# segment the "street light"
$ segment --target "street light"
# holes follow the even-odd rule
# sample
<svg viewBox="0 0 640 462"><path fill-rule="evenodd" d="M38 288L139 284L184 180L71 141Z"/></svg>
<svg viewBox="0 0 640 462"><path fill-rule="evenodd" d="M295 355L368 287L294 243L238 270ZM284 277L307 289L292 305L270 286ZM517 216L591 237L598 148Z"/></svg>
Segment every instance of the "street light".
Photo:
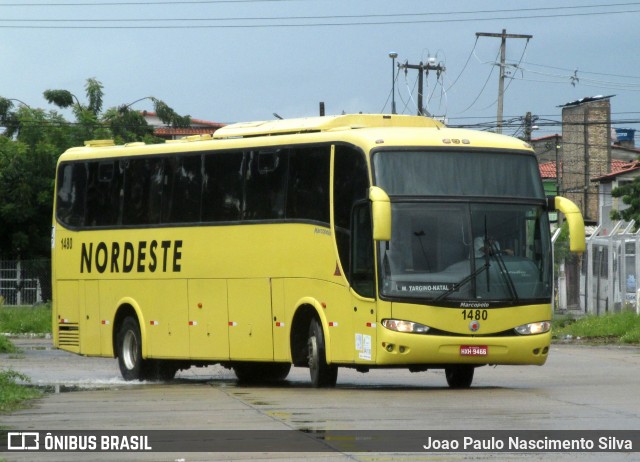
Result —
<svg viewBox="0 0 640 462"><path fill-rule="evenodd" d="M395 52L391 52L390 51L389 56L392 60L392 114L396 114L395 92L395 59L397 58L398 54Z"/></svg>

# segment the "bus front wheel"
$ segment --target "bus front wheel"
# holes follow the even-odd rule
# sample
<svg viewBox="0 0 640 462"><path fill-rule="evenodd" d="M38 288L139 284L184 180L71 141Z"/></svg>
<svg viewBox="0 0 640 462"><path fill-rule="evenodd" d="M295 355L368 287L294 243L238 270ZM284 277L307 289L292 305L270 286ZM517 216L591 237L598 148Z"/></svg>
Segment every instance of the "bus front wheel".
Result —
<svg viewBox="0 0 640 462"><path fill-rule="evenodd" d="M116 349L117 347L118 362L121 374L124 379L128 381L145 379L145 362L142 358L141 340L141 336L139 324L136 318L132 317L126 317L118 331Z"/></svg>
<svg viewBox="0 0 640 462"><path fill-rule="evenodd" d="M310 324L308 340L308 362L312 385L317 388L324 387L335 387L337 380L338 368L334 365L329 365L326 360L325 340L321 324L317 319L313 319Z"/></svg>
<svg viewBox="0 0 640 462"><path fill-rule="evenodd" d="M474 367L465 365L459 365L455 366L445 367L445 374L447 382L450 388L456 389L460 389L469 388L472 384L474 373Z"/></svg>

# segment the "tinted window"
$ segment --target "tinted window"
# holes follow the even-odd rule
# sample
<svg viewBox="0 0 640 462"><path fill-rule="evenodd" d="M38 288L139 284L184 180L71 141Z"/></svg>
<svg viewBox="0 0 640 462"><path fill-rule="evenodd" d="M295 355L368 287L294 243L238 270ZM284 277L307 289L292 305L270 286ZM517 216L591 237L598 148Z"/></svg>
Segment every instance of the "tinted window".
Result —
<svg viewBox="0 0 640 462"><path fill-rule="evenodd" d="M254 151L245 153L246 168L245 183L245 206L243 212L243 219L250 220L267 220L284 218L287 171L287 160L286 151L279 150L275 151Z"/></svg>
<svg viewBox="0 0 640 462"><path fill-rule="evenodd" d="M544 198L537 161L534 156L520 153L484 152L382 151L374 154L373 160L376 183L390 195L441 196L470 196L475 197L500 196L530 198Z"/></svg>
<svg viewBox="0 0 640 462"><path fill-rule="evenodd" d="M89 172L89 178L87 192L87 213L85 225L90 226L112 226L119 223L119 216L121 201L121 189L123 181L123 174L119 161L95 161L87 163Z"/></svg>
<svg viewBox="0 0 640 462"><path fill-rule="evenodd" d="M61 164L58 174L58 188L57 215L63 223L73 226L111 226L124 225L139 226L159 224L267 220L309 220L328 224L330 220L330 176L331 146L317 146L249 151L220 152L186 155L147 156ZM366 197L366 165L362 156L354 151L339 155L338 164L342 175L336 190L340 200L347 202L341 208L342 224L348 229L351 206L356 197Z"/></svg>
<svg viewBox="0 0 640 462"><path fill-rule="evenodd" d="M294 219L304 219L318 221L326 223L330 223L329 212L330 157L330 146L302 148L295 148L290 151L289 166L289 182L287 196L287 218Z"/></svg>
<svg viewBox="0 0 640 462"><path fill-rule="evenodd" d="M241 205L243 201L243 152L223 153L207 153L204 158L202 221L235 221L241 219Z"/></svg>
<svg viewBox="0 0 640 462"><path fill-rule="evenodd" d="M367 202L361 202L353 209L352 238L351 265L350 280L355 291L361 295L367 297L375 297L375 283L373 241L371 210L371 205Z"/></svg>
<svg viewBox="0 0 640 462"><path fill-rule="evenodd" d="M83 163L61 165L58 172L57 211L57 216L62 222L72 226L80 226L84 225L85 202L87 177L86 168Z"/></svg>
<svg viewBox="0 0 640 462"><path fill-rule="evenodd" d="M350 221L352 208L357 201L366 198L369 185L367 167L364 155L352 147L344 146L336 146L334 164L334 209L335 233L340 259L346 274L349 274Z"/></svg>
<svg viewBox="0 0 640 462"><path fill-rule="evenodd" d="M122 223L126 225L131 224L155 224L159 222L162 193L161 184L162 186L163 163L160 158L137 158L125 162L123 214Z"/></svg>
<svg viewBox="0 0 640 462"><path fill-rule="evenodd" d="M200 212L202 192L202 163L200 155L166 157L164 165L164 186L162 194L163 222L170 223L177 223L196 222L200 220Z"/></svg>

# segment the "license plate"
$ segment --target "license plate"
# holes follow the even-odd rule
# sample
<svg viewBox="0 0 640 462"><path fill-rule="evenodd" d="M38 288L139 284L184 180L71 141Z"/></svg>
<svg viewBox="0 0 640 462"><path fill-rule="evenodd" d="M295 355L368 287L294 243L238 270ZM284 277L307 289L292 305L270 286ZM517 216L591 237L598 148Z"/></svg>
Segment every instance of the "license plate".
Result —
<svg viewBox="0 0 640 462"><path fill-rule="evenodd" d="M488 352L488 346L469 346L462 345L460 348L460 356L487 356Z"/></svg>

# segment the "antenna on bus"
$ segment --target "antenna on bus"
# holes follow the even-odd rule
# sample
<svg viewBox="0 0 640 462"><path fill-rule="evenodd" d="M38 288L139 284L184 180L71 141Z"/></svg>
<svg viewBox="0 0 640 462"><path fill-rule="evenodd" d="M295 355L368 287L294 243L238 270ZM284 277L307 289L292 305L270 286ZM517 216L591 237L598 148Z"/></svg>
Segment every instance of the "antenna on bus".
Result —
<svg viewBox="0 0 640 462"><path fill-rule="evenodd" d="M271 114L274 114L272 115L278 119L283 120L283 117L282 117L278 114L274 112Z"/></svg>
<svg viewBox="0 0 640 462"><path fill-rule="evenodd" d="M320 116L324 116L325 114L325 103L321 101L319 104L319 114Z"/></svg>

